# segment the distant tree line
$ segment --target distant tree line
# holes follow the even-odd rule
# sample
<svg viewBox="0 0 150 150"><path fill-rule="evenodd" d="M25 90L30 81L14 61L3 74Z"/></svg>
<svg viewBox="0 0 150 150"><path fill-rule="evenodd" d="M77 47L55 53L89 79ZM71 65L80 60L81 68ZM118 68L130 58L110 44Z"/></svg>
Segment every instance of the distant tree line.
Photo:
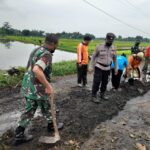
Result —
<svg viewBox="0 0 150 150"><path fill-rule="evenodd" d="M63 38L74 39L79 39L83 38L84 35L82 34L78 32L69 33L65 32L60 32L62 33L56 33L56 34L59 38ZM92 34L86 33L85 35L89 35L92 39L95 39L95 36Z"/></svg>
<svg viewBox="0 0 150 150"><path fill-rule="evenodd" d="M47 34L49 34L44 32L45 31L37 30L30 30L28 29L20 30L12 28L12 26L8 23L10 22L4 22L2 27L0 27L0 35L4 35L2 36L9 35L24 36L35 36L42 37L46 35ZM62 33L54 33L60 38L66 38L75 39L79 39L83 38L84 35L78 32L69 33L65 32L60 32ZM91 34L87 34L89 33L85 34L91 36L92 39L95 39L95 36Z"/></svg>
<svg viewBox="0 0 150 150"><path fill-rule="evenodd" d="M150 42L150 39L149 38L145 38L139 35L135 37L129 37L123 38L120 34L117 38L118 41L135 41L146 42Z"/></svg>
<svg viewBox="0 0 150 150"><path fill-rule="evenodd" d="M25 36L35 36L42 37L46 35L47 33L43 32L45 31L39 30L30 30L28 29L20 30L12 28L12 26L8 23L10 22L4 22L2 26L1 28L0 26L0 35L4 35L2 36L8 35ZM84 35L79 32L67 33L69 32L63 32L59 33L54 33L60 38L75 39L79 39L83 38ZM116 40L121 41L138 41L136 40L143 42L150 42L150 39L149 38L145 38L141 36L131 37L125 37L125 38L120 35L116 37ZM87 35L91 36L92 39L95 39L95 36L92 34L86 33L88 34L84 34ZM99 39L105 39L103 38L96 38Z"/></svg>
<svg viewBox="0 0 150 150"><path fill-rule="evenodd" d="M131 41L136 42L134 41L146 42L150 42L150 39L149 38L145 38L141 36L131 37L123 37L120 35L116 37L116 40L119 41ZM97 38L100 39L104 40L104 38Z"/></svg>
<svg viewBox="0 0 150 150"><path fill-rule="evenodd" d="M20 30L12 28L12 26L8 23L10 22L4 22L2 26L1 28L0 26L0 35L4 35L2 36L9 35L24 36L40 36L38 37L44 36L44 31L34 30L27 30L29 29Z"/></svg>

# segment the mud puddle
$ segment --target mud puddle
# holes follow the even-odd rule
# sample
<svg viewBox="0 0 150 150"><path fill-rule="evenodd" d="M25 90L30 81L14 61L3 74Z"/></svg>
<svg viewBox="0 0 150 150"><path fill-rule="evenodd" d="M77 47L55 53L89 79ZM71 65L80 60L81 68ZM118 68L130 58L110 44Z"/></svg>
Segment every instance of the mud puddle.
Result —
<svg viewBox="0 0 150 150"><path fill-rule="evenodd" d="M4 114L0 116L0 136L6 131L11 128L14 128L15 125L16 127L16 123L21 113L18 111L14 111L16 112L12 112Z"/></svg>
<svg viewBox="0 0 150 150"><path fill-rule="evenodd" d="M0 136L3 136L1 135L7 131L7 130L16 128L18 120L19 120L20 116L23 112L24 111L12 111L14 112L4 113L4 114L0 116ZM41 110L39 109L38 108L34 116L35 119L38 117L42 116Z"/></svg>

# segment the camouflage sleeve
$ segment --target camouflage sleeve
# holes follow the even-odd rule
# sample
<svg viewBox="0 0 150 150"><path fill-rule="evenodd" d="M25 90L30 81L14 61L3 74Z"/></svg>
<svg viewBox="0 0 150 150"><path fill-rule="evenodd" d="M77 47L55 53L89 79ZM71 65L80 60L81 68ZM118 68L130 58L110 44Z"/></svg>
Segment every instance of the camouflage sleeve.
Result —
<svg viewBox="0 0 150 150"><path fill-rule="evenodd" d="M50 66L50 64L52 60L51 56L48 54L44 54L44 55L40 57L40 59L34 64L37 65L41 68L43 69L41 70L45 70L45 69L49 64Z"/></svg>

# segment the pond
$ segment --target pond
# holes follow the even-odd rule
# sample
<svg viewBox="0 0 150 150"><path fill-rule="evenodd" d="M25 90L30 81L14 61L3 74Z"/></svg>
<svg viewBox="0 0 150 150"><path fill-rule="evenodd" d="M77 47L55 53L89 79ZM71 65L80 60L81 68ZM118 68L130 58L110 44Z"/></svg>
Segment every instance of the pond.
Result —
<svg viewBox="0 0 150 150"><path fill-rule="evenodd" d="M13 42L4 40L0 40L0 68L1 70L5 69L9 69L10 67L14 67L21 66L25 67L27 63L29 56L32 50L38 46L31 44L27 44L20 42ZM75 53L67 52L59 50L56 50L53 56L53 63L56 62L67 61L71 60L75 60L77 56L76 55Z"/></svg>

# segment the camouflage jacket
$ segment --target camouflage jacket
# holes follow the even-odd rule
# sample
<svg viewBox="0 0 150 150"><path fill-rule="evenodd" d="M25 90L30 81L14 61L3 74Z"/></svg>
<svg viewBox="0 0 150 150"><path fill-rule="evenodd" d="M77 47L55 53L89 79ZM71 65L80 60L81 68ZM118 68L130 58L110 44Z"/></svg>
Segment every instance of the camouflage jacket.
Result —
<svg viewBox="0 0 150 150"><path fill-rule="evenodd" d="M52 55L49 50L43 47L38 47L37 49L33 50L33 51L30 56L27 67L27 70L25 74L23 79L21 91L21 95L30 99L40 100L46 100L48 99L48 95L45 93L45 89L44 85L40 83L38 79L37 79L35 74L34 74L32 70L35 65L38 65L43 71L48 81L50 81L50 76L52 69Z"/></svg>

